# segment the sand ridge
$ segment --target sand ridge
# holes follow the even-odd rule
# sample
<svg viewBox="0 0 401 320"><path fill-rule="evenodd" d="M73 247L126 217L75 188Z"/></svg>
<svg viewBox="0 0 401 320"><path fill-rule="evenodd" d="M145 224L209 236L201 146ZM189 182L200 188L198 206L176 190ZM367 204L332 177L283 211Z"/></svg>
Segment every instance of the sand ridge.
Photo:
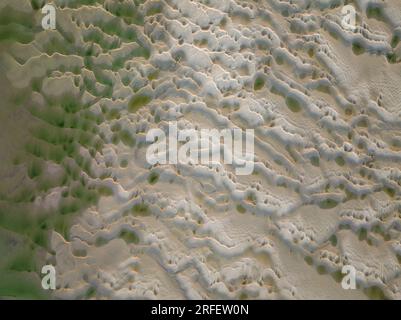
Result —
<svg viewBox="0 0 401 320"><path fill-rule="evenodd" d="M400 73L399 18L394 12L399 6L396 1L355 0L350 3L356 7L358 27L355 32L344 29L341 23L341 11L344 1L331 0L323 1L241 1L237 0L95 1L86 6L79 1L56 0L58 23L55 31L36 30L26 42L20 35L0 57L12 88L29 91L26 105L35 123L27 165L24 158L18 165L28 171L30 182L35 185L34 204L45 211L68 218L61 228L56 222L48 229L49 243L44 245L46 260L56 265L58 287L53 296L58 298L235 299L400 298L400 172L400 98L397 83ZM167 129L170 121L177 121L179 128L251 128L255 130L255 151L254 174L247 176L235 175L235 166L223 165L215 168L202 165L149 165L146 160L146 132L153 128ZM357 269L358 290L343 290L339 282L342 265L351 264ZM27 6L25 1L5 0L1 7L11 7L19 14L34 14L34 22L40 21L40 10ZM52 181L44 183L41 179L50 176ZM16 229L9 223L5 229Z"/></svg>

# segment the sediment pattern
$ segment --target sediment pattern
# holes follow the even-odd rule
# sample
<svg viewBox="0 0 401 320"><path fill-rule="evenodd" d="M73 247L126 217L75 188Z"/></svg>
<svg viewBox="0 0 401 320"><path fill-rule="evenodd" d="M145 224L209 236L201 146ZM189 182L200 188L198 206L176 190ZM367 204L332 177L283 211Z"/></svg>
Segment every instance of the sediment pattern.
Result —
<svg viewBox="0 0 401 320"><path fill-rule="evenodd" d="M57 30L42 30L41 25L43 1L3 0L0 5L0 62L5 103L0 116L4 125L0 142L3 147L0 198L0 251L8 253L1 257L0 296L46 297L40 288L40 265L51 262L57 269L57 290L50 294L57 298L238 299L388 298L401 300L401 107L401 44L401 6L399 1L288 0L244 1L237 0L93 1L56 0ZM179 128L250 128L255 130L255 162L252 176L236 175L233 166L177 165L149 165L146 160L146 132L152 128L167 130L170 121L177 121ZM349 264L356 267L358 290L341 289L341 267ZM356 7L357 30L345 30L341 23L341 9L346 3Z"/></svg>

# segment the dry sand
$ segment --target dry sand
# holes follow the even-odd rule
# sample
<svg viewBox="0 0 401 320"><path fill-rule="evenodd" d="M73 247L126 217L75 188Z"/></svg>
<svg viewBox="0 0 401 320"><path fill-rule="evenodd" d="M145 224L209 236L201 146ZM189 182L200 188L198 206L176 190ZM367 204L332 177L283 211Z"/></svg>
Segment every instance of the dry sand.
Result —
<svg viewBox="0 0 401 320"><path fill-rule="evenodd" d="M77 1L54 0L57 10L57 30L42 31L40 9L33 9L29 0L1 0L0 13L12 17L0 25L2 34L11 28L1 41L0 64L7 93L1 116L1 155L0 250L11 252L11 238L24 259L11 253L2 257L0 267L15 276L15 282L0 285L0 296L30 296L31 289L20 289L23 280L34 278L32 286L39 285L39 269L45 263L55 264L57 272L57 289L51 294L58 298L138 299L355 299L380 298L401 299L401 106L401 5L398 0L384 1L361 0L349 1L357 10L357 27L354 33L341 26L342 0L242 1L238 0L94 1L93 5L82 5ZM255 153L254 174L246 176L237 175L232 165L222 165L218 171L203 165L149 165L146 160L146 133L152 128L167 128L169 121L177 121L180 128L251 128L255 130ZM357 290L343 290L340 283L342 266L350 264L356 268Z"/></svg>

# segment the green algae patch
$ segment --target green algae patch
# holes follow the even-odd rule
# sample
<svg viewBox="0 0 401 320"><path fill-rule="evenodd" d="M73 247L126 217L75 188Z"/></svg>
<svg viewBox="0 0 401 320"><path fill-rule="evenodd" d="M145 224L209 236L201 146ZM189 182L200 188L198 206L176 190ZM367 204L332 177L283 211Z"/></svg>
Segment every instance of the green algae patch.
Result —
<svg viewBox="0 0 401 320"><path fill-rule="evenodd" d="M126 146L133 147L135 144L135 139L128 130L124 130L120 131L119 137L122 143L126 145Z"/></svg>
<svg viewBox="0 0 401 320"><path fill-rule="evenodd" d="M318 91L326 94L330 94L330 86L326 84L320 84L316 87L316 91L317 89Z"/></svg>
<svg viewBox="0 0 401 320"><path fill-rule="evenodd" d="M341 156L337 156L335 159L336 164L339 166L343 166L345 165L345 161L343 157Z"/></svg>
<svg viewBox="0 0 401 320"><path fill-rule="evenodd" d="M23 225L18 224L21 221L5 221L5 217L2 213L0 207L0 250L1 254L0 265L0 298L35 299L44 299L48 298L48 292L43 291L40 284L40 270L45 261L39 258L41 256L37 253L44 253L44 250L28 238L30 232L32 235L35 231L31 227L35 225L34 220L30 214L27 218L28 222L22 219ZM26 236L11 230L12 229L25 233Z"/></svg>
<svg viewBox="0 0 401 320"><path fill-rule="evenodd" d="M343 273L339 270L336 271L332 272L334 273L331 273L332 278L338 283L340 283L342 281L344 274L341 274Z"/></svg>
<svg viewBox="0 0 401 320"><path fill-rule="evenodd" d="M147 104L151 101L151 97L147 96L149 95L142 94L138 94L134 96L129 103L128 108L130 112L135 112L139 110L139 109Z"/></svg>
<svg viewBox="0 0 401 320"><path fill-rule="evenodd" d="M97 293L97 291L95 287L92 286L85 292L84 299L90 299L95 297Z"/></svg>
<svg viewBox="0 0 401 320"><path fill-rule="evenodd" d="M140 203L136 204L132 207L131 212L136 216L147 216L150 214L149 209L147 204L143 203Z"/></svg>
<svg viewBox="0 0 401 320"><path fill-rule="evenodd" d="M284 58L281 56L279 55L275 57L275 59L277 64L280 65L284 64Z"/></svg>
<svg viewBox="0 0 401 320"><path fill-rule="evenodd" d="M393 48L397 47L397 46L401 39L400 38L398 35L393 35L393 36L390 43L391 47Z"/></svg>
<svg viewBox="0 0 401 320"><path fill-rule="evenodd" d="M35 20L34 15L28 12L16 10L12 6L8 5L7 5L1 9L0 14L0 25L2 26L6 26L13 25L12 27L19 25L24 27L28 29L34 30L35 28Z"/></svg>
<svg viewBox="0 0 401 320"><path fill-rule="evenodd" d="M329 35L332 37L333 37L333 39L337 40L339 39L339 35L337 33L332 30L328 30Z"/></svg>
<svg viewBox="0 0 401 320"><path fill-rule="evenodd" d="M321 265L320 264L317 268L317 271L319 275L322 275L327 274L327 271L325 266Z"/></svg>
<svg viewBox="0 0 401 320"><path fill-rule="evenodd" d="M120 119L120 114L119 110L115 109L110 109L112 110L105 111L106 115L106 119L110 121L111 120Z"/></svg>
<svg viewBox="0 0 401 320"><path fill-rule="evenodd" d="M151 81L157 79L159 75L159 72L156 68L155 70L149 73L147 77L149 81Z"/></svg>
<svg viewBox="0 0 401 320"><path fill-rule="evenodd" d="M38 10L42 8L44 6L45 2L44 0L31 0L31 5L33 10Z"/></svg>
<svg viewBox="0 0 401 320"><path fill-rule="evenodd" d="M149 59L151 53L149 49L144 47L138 47L132 51L132 56L137 57L142 57L146 59Z"/></svg>
<svg viewBox="0 0 401 320"><path fill-rule="evenodd" d="M363 45L359 42L354 42L352 45L352 50L355 55L360 55L364 53L365 51L365 49Z"/></svg>
<svg viewBox="0 0 401 320"><path fill-rule="evenodd" d="M82 102L82 94L85 90L97 96L104 91L95 89L93 81L84 79L82 85L74 75L74 85L81 88L79 96L46 97L41 105L37 105L30 99L32 92L41 92L44 78L37 77L31 81L32 90L20 91L3 100L3 112L16 111L16 108L24 108L26 117L15 117L15 126L23 133L24 139L15 141L15 153L9 156L16 161L3 164L9 172L21 173L18 177L24 182L14 188L1 186L0 195L0 251L2 255L0 262L0 297L23 298L44 298L48 295L40 288L40 266L45 264L46 252L53 254L49 247L50 232L56 231L68 241L71 224L77 215L91 205L96 205L99 199L104 193L111 194L111 189L105 192L97 185L91 185L91 178L100 178L91 171L91 162L97 152L101 152L105 141L97 128L105 119L106 114L98 115L90 110L93 101ZM2 11L0 15L0 40L16 40L23 43L33 40L34 32L41 27L30 26L32 15L20 19ZM60 52L81 54L68 39L62 48L59 38L51 38L43 47L44 53ZM50 209L39 208L35 201L40 197L44 198L49 190L59 186L61 195L59 205ZM25 242L25 247L17 248L2 247L1 235L4 231L14 234L13 242ZM94 70L97 81L106 85L109 94L113 84L107 72ZM58 70L62 73L71 71L77 76L81 71L77 65L70 67L61 65ZM133 140L126 139L123 132L119 135L122 141L130 144ZM32 1L34 8L39 9L42 1ZM57 67L46 70L49 77L53 71L57 71ZM79 153L82 147L88 150L89 155ZM88 65L95 67L92 59L87 59ZM14 252L6 258L4 252ZM22 24L14 28L15 23ZM20 39L20 34L27 39ZM13 90L5 88L5 92Z"/></svg>
<svg viewBox="0 0 401 320"><path fill-rule="evenodd" d="M97 239L96 237L95 245L96 247L100 247L106 245L109 241L109 240L103 237L98 237Z"/></svg>
<svg viewBox="0 0 401 320"><path fill-rule="evenodd" d="M119 238L123 239L126 243L131 244L138 244L139 242L139 238L135 233L134 231L124 230L122 230L119 235Z"/></svg>
<svg viewBox="0 0 401 320"><path fill-rule="evenodd" d="M312 156L310 159L311 164L316 167L319 167L320 163L320 158L317 156Z"/></svg>
<svg viewBox="0 0 401 320"><path fill-rule="evenodd" d="M236 207L236 209L239 213L243 214L247 211L246 210L242 205L238 204Z"/></svg>
<svg viewBox="0 0 401 320"><path fill-rule="evenodd" d="M368 288L366 288L363 290L366 295L367 295L369 299L374 300L388 300L388 297L386 296L381 288L377 286L372 286Z"/></svg>
<svg viewBox="0 0 401 320"><path fill-rule="evenodd" d="M155 172L151 172L148 177L148 181L150 185L151 184L152 185L157 183L159 178L159 174Z"/></svg>
<svg viewBox="0 0 401 320"><path fill-rule="evenodd" d="M263 88L265 84L265 80L261 77L259 76L255 79L254 84L254 90L259 90Z"/></svg>
<svg viewBox="0 0 401 320"><path fill-rule="evenodd" d="M127 159L123 159L122 161L121 159L120 165L122 168L126 168L128 165L128 160Z"/></svg>
<svg viewBox="0 0 401 320"><path fill-rule="evenodd" d="M295 113L299 112L301 111L301 107L299 101L296 99L292 97L288 96L286 99L286 104L291 111Z"/></svg>
<svg viewBox="0 0 401 320"><path fill-rule="evenodd" d="M312 265L313 264L313 260L311 256L305 256L304 258L305 262L309 265Z"/></svg>
<svg viewBox="0 0 401 320"><path fill-rule="evenodd" d="M125 2L115 1L116 2L112 2L107 6L107 10L111 13L117 17L122 18L126 24L131 25L129 24L143 25L144 21L143 16L138 9L138 5L142 2L133 1L129 1Z"/></svg>
<svg viewBox="0 0 401 320"><path fill-rule="evenodd" d="M388 196L392 198L394 197L396 192L394 188L389 187L385 187L384 190L384 191Z"/></svg>
<svg viewBox="0 0 401 320"><path fill-rule="evenodd" d="M244 292L241 292L239 296L239 300L247 300L248 299L248 295Z"/></svg>
<svg viewBox="0 0 401 320"><path fill-rule="evenodd" d="M147 10L145 15L148 16L152 16L161 13L163 9L163 3L161 2L154 2L156 3L152 3L152 4Z"/></svg>
<svg viewBox="0 0 401 320"><path fill-rule="evenodd" d="M352 116L353 114L353 109L351 107L347 107L345 110L345 114L348 116Z"/></svg>
<svg viewBox="0 0 401 320"><path fill-rule="evenodd" d="M30 299L45 299L49 298L46 292L42 288L40 283L40 279L38 275L34 273L22 272L2 271L1 279L0 284L0 297L7 298Z"/></svg>
<svg viewBox="0 0 401 320"><path fill-rule="evenodd" d="M110 187L104 186L100 186L99 188L98 186L98 191L100 195L105 196L109 196L113 195L113 191Z"/></svg>
<svg viewBox="0 0 401 320"><path fill-rule="evenodd" d="M10 23L12 24L4 25L0 25L0 43L4 41L18 42L23 44L27 44L34 40L34 34L31 29L16 23Z"/></svg>
<svg viewBox="0 0 401 320"><path fill-rule="evenodd" d="M322 209L331 209L337 206L338 204L338 202L336 200L332 199L329 198L324 200L319 203L319 207Z"/></svg>
<svg viewBox="0 0 401 320"><path fill-rule="evenodd" d="M389 52L386 56L387 60L390 64L394 64L399 62L397 55L393 52Z"/></svg>
<svg viewBox="0 0 401 320"><path fill-rule="evenodd" d="M16 271L20 272L25 271L29 272L37 270L36 269L36 263L34 257L34 255L32 255L32 249L28 247L24 248L23 248L16 253L10 260L7 265L7 269L11 271Z"/></svg>
<svg viewBox="0 0 401 320"><path fill-rule="evenodd" d="M384 21L384 15L383 10L381 6L370 3L367 7L366 12L367 17L370 18L375 19L380 21Z"/></svg>
<svg viewBox="0 0 401 320"><path fill-rule="evenodd" d="M364 228L360 228L358 231L358 237L359 241L365 241L367 239L367 235L368 233L366 229Z"/></svg>
<svg viewBox="0 0 401 320"><path fill-rule="evenodd" d="M43 167L42 162L36 159L34 159L30 164L28 168L28 175L30 179L33 179L40 176L41 175L43 171Z"/></svg>
<svg viewBox="0 0 401 320"><path fill-rule="evenodd" d="M336 246L337 244L337 236L334 234L330 236L329 240L332 246Z"/></svg>

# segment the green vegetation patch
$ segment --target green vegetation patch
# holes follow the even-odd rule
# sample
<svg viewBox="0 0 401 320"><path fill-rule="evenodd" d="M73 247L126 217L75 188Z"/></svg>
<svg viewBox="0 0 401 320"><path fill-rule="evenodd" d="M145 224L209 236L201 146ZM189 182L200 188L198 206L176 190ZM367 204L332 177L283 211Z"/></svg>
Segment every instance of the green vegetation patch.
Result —
<svg viewBox="0 0 401 320"><path fill-rule="evenodd" d="M139 238L135 233L134 231L128 230L122 230L120 233L119 237L125 241L125 242L129 244L133 243L134 244L138 244L139 242Z"/></svg>
<svg viewBox="0 0 401 320"><path fill-rule="evenodd" d="M363 228L360 228L358 231L358 239L361 241L365 241L367 238L367 233L368 235L367 229Z"/></svg>
<svg viewBox="0 0 401 320"><path fill-rule="evenodd" d="M153 185L154 184L156 184L157 183L159 178L159 174L156 172L151 172L148 177L148 182Z"/></svg>
<svg viewBox="0 0 401 320"><path fill-rule="evenodd" d="M292 112L296 113L301 111L301 107L299 101L293 97L287 96L286 101L286 103L288 107Z"/></svg>
<svg viewBox="0 0 401 320"><path fill-rule="evenodd" d="M319 265L318 267L317 265L317 270L318 274L322 275L327 274L327 271L325 266L321 265Z"/></svg>
<svg viewBox="0 0 401 320"><path fill-rule="evenodd" d="M239 213L244 214L246 211L246 209L240 204L239 203L236 207L236 209Z"/></svg>
<svg viewBox="0 0 401 320"><path fill-rule="evenodd" d="M396 192L394 188L389 187L385 187L384 190L384 191L389 197L393 198L395 196Z"/></svg>
<svg viewBox="0 0 401 320"><path fill-rule="evenodd" d="M97 293L97 291L95 287L91 286L92 287L89 287L87 291L85 293L84 299L90 299L95 297Z"/></svg>
<svg viewBox="0 0 401 320"><path fill-rule="evenodd" d="M312 265L313 263L313 258L310 256L305 256L304 258L305 262L309 265Z"/></svg>
<svg viewBox="0 0 401 320"><path fill-rule="evenodd" d="M352 50L355 55L360 55L364 53L365 51L365 49L362 43L358 42L353 42L352 45Z"/></svg>
<svg viewBox="0 0 401 320"><path fill-rule="evenodd" d="M259 76L257 77L256 78L254 82L254 90L258 90L262 89L265 84L265 81L263 77Z"/></svg>
<svg viewBox="0 0 401 320"><path fill-rule="evenodd" d="M319 167L320 162L320 158L317 156L312 156L310 159L311 164L316 167Z"/></svg>
<svg viewBox="0 0 401 320"><path fill-rule="evenodd" d="M128 108L130 112L135 112L139 110L139 109L147 104L151 101L151 97L147 96L149 95L141 94L136 94L138 95L134 95L134 96L129 103L129 104Z"/></svg>
<svg viewBox="0 0 401 320"><path fill-rule="evenodd" d="M383 290L380 287L376 286L372 286L368 288L366 288L363 290L366 295L372 300L388 300L387 296L385 295Z"/></svg>
<svg viewBox="0 0 401 320"><path fill-rule="evenodd" d="M336 164L339 166L343 166L345 165L345 161L343 157L341 156L337 156L335 159Z"/></svg>
<svg viewBox="0 0 401 320"><path fill-rule="evenodd" d="M135 139L127 129L120 131L120 132L119 136L121 141L127 146L132 147L135 145Z"/></svg>
<svg viewBox="0 0 401 320"><path fill-rule="evenodd" d="M334 234L330 236L329 240L332 246L336 246L337 244L337 236Z"/></svg>
<svg viewBox="0 0 401 320"><path fill-rule="evenodd" d="M134 215L139 216L148 216L150 214L149 210L148 205L142 202L134 205L131 210Z"/></svg>
<svg viewBox="0 0 401 320"><path fill-rule="evenodd" d="M369 3L366 10L366 14L368 18L372 18L380 21L384 21L384 14L383 9L381 6L371 3Z"/></svg>
<svg viewBox="0 0 401 320"><path fill-rule="evenodd" d="M400 41L400 37L397 35L393 35L393 36L390 43L392 48L398 47L397 46Z"/></svg>
<svg viewBox="0 0 401 320"><path fill-rule="evenodd" d="M21 272L6 272L2 270L0 285L0 297L10 298L27 299L44 299L49 298L47 294L42 288L40 283L40 279L35 273Z"/></svg>
<svg viewBox="0 0 401 320"><path fill-rule="evenodd" d="M337 206L338 204L339 203L335 200L330 198L324 200L319 203L319 207L322 209L331 209Z"/></svg>
<svg viewBox="0 0 401 320"><path fill-rule="evenodd" d="M386 56L387 60L390 64L394 64L399 62L398 58L396 54L397 53L391 52L389 52Z"/></svg>

